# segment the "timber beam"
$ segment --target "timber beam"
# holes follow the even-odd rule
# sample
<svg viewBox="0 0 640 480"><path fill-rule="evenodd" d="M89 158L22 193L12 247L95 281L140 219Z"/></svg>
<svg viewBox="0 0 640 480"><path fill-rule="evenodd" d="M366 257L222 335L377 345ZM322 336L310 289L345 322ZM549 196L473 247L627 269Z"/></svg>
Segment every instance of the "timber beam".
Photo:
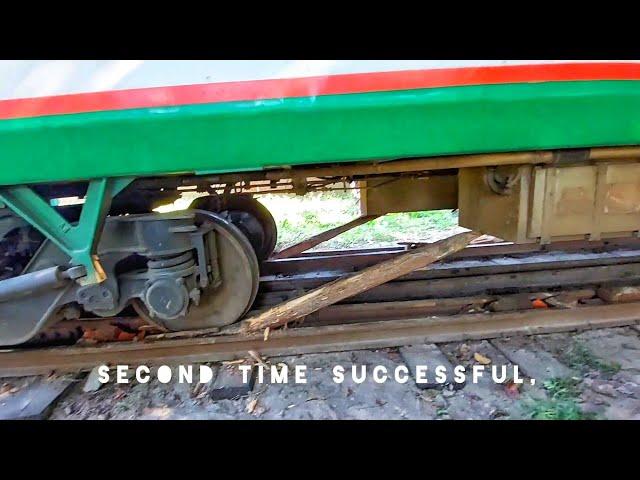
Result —
<svg viewBox="0 0 640 480"><path fill-rule="evenodd" d="M375 219L381 215L368 215L366 216L361 216L345 224L320 233L303 241L283 249L273 254L270 259L273 260L289 258L294 257L312 248L345 232Z"/></svg>
<svg viewBox="0 0 640 480"><path fill-rule="evenodd" d="M336 303L407 274L417 269L422 268L466 247L471 241L481 235L475 232L464 232L426 246L405 252L394 257L349 276L330 282L293 299L276 306L224 329L228 333L254 333L267 328L281 327L323 308Z"/></svg>

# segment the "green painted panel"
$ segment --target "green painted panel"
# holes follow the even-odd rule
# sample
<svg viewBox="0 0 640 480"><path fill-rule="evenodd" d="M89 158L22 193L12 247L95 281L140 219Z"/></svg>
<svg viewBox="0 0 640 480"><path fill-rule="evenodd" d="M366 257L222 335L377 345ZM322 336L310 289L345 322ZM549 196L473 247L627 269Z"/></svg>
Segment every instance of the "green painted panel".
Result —
<svg viewBox="0 0 640 480"><path fill-rule="evenodd" d="M120 176L139 176L189 172L205 173L254 170L272 166L450 154L640 144L640 81L598 81L474 86L283 99L115 111L0 121L0 185Z"/></svg>
<svg viewBox="0 0 640 480"><path fill-rule="evenodd" d="M84 265L86 274L78 280L82 285L102 282L105 278L105 274L96 257L96 247L102 231L102 226L110 207L112 199L131 182L132 178L121 177L116 179L101 179L91 181L87 188L86 198L77 224L70 224L50 205L28 186L9 186L0 188L0 200L10 207L13 211L36 228L44 235L56 244L61 250L71 258L71 265Z"/></svg>

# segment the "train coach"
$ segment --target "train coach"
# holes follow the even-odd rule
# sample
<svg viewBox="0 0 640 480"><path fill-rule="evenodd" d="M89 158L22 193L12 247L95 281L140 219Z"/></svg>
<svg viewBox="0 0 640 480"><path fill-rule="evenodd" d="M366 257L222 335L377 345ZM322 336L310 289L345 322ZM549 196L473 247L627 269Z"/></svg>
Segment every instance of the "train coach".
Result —
<svg viewBox="0 0 640 480"><path fill-rule="evenodd" d="M0 62L0 263L0 345L20 345L63 319L116 316L127 309L171 331L227 326L239 320L251 307L259 287L260 263L273 255L277 234L272 214L254 198L255 191L306 194L346 182L360 188L362 216L378 216L386 213L458 208L460 225L516 243L527 243L637 236L640 229L640 62L567 61L8 61ZM185 190L202 193L186 210L158 213L156 208L174 202ZM75 204L60 200L77 196Z"/></svg>

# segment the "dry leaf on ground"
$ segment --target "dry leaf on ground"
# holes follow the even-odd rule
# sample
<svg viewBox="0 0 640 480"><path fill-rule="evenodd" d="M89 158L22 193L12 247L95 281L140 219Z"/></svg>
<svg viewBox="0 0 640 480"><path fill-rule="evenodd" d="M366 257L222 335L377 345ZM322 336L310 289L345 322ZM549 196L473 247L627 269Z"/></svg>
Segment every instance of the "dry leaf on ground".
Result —
<svg viewBox="0 0 640 480"><path fill-rule="evenodd" d="M482 365L487 365L491 363L492 362L491 359L477 352L475 353L474 354L474 359L479 363Z"/></svg>
<svg viewBox="0 0 640 480"><path fill-rule="evenodd" d="M519 397L520 393L519 389L521 384L517 384L512 381L509 381L509 382L505 384L505 391L508 396L512 398L516 398Z"/></svg>
<svg viewBox="0 0 640 480"><path fill-rule="evenodd" d="M257 397L248 403L246 409L247 413L251 414L255 411L258 401Z"/></svg>

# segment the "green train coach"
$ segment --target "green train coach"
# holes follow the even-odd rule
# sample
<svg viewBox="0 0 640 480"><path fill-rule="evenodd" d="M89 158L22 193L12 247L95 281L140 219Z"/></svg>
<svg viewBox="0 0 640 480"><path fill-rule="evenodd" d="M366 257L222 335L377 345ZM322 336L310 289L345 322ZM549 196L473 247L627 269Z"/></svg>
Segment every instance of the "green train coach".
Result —
<svg viewBox="0 0 640 480"><path fill-rule="evenodd" d="M254 192L310 192L348 181L360 188L363 215L450 208L459 208L460 225L518 243L638 236L640 228L640 61L281 61L0 61L0 262L0 346L24 344L64 319L117 316L127 309L172 331L226 326L239 320L251 307L259 287L260 263L272 255L278 234L270 212L254 198ZM186 209L158 214L157 207L173 203L185 190L201 193Z"/></svg>

